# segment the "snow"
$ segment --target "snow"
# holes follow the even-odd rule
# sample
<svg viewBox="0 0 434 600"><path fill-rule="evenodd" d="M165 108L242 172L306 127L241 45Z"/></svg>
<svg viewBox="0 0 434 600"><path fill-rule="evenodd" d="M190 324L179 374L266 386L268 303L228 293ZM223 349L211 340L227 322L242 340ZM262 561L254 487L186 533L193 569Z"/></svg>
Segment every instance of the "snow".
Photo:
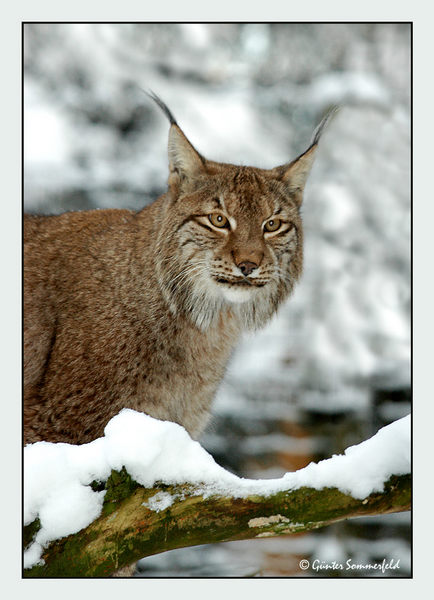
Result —
<svg viewBox="0 0 434 600"><path fill-rule="evenodd" d="M306 486L316 489L321 489L325 487L336 487L343 492L347 493L356 498L362 499L374 492L382 491L384 482L392 475L401 475L410 472L411 426L411 420L409 415L400 419L381 429L371 438L357 445L346 448L344 455L335 455L331 458L315 463L311 463L306 467L294 473L287 474L282 478L282 482L288 482L291 488Z"/></svg>
<svg viewBox="0 0 434 600"><path fill-rule="evenodd" d="M105 491L93 491L89 485L93 480L105 481L113 468L119 470L124 466L130 475L142 486L151 487L157 482L168 484L192 483L198 485L195 493L206 496L218 493L238 497L254 494L268 495L283 490L291 490L306 486L318 489L325 487L335 487L361 500L375 491L382 491L384 482L393 474L398 475L410 472L410 446L411 420L407 416L381 429L370 439L347 449L345 453L284 475L281 479L261 480L242 479L220 467L198 442L192 440L184 428L177 424L158 420L129 409L124 409L106 425L104 436L90 443L78 446L61 443L40 442L26 446L24 453L24 524L28 525L39 516L41 528L24 556L24 565L27 569L39 561L44 547L51 541L79 531L98 517L102 508ZM148 501L148 509L158 511L164 510L175 501L169 493L159 492Z"/></svg>
<svg viewBox="0 0 434 600"><path fill-rule="evenodd" d="M145 503L142 504L147 507L152 511L159 512L164 510L173 504L175 497L170 494L171 493L165 492L159 492L153 496Z"/></svg>

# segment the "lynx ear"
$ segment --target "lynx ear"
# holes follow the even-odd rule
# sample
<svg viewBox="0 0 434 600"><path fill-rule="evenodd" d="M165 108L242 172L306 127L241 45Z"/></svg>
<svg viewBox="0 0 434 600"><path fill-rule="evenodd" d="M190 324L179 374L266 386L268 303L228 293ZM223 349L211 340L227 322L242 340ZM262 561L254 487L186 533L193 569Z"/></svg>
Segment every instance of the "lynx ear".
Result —
<svg viewBox="0 0 434 600"><path fill-rule="evenodd" d="M312 139L311 143L307 150L290 163L273 169L273 175L287 184L290 192L294 194L301 202L303 191L314 160L319 140L325 128L338 109L338 107L333 107L322 120L315 130Z"/></svg>
<svg viewBox="0 0 434 600"><path fill-rule="evenodd" d="M147 92L143 90L161 109L169 120L171 125L169 133L168 150L170 174L169 179L169 185L176 183L178 179L188 179L195 176L204 170L206 160L200 155L189 141L181 129L178 125L174 116L163 100L152 91Z"/></svg>
<svg viewBox="0 0 434 600"><path fill-rule="evenodd" d="M314 161L317 146L316 144L309 147L304 153L287 165L280 167L280 179L287 184L291 192L303 192L307 179Z"/></svg>
<svg viewBox="0 0 434 600"><path fill-rule="evenodd" d="M179 175L181 179L186 178L188 179L197 176L199 173L204 171L205 163L205 159L200 155L189 141L177 124L173 123L170 128L169 135L168 149L170 173Z"/></svg>

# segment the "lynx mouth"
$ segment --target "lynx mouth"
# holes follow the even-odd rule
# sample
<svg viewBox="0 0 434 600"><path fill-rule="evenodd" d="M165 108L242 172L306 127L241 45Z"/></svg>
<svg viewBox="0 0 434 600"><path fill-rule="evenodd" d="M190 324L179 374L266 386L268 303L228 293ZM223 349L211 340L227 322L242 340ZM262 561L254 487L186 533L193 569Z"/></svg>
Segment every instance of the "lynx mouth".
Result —
<svg viewBox="0 0 434 600"><path fill-rule="evenodd" d="M257 283L247 279L234 280L230 280L220 277L219 278L215 278L217 282L217 283L234 286L241 287L262 287L266 284L264 283Z"/></svg>

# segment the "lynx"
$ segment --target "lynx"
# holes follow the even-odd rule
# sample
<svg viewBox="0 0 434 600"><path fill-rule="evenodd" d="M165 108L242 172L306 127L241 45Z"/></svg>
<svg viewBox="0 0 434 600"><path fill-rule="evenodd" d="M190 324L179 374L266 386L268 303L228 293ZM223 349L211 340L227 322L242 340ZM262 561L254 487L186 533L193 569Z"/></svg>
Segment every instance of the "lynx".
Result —
<svg viewBox="0 0 434 600"><path fill-rule="evenodd" d="M207 423L212 402L232 352L243 331L262 327L291 293L302 271L303 233L300 211L303 192L320 136L331 113L321 121L307 150L294 160L271 170L213 162L203 157L188 140L169 109L158 96L150 94L170 121L168 146L169 172L167 192L138 212L117 209L71 212L55 216L24 216L24 442L48 441L83 444L103 435L105 424L124 407L181 424L194 437L198 437Z"/></svg>

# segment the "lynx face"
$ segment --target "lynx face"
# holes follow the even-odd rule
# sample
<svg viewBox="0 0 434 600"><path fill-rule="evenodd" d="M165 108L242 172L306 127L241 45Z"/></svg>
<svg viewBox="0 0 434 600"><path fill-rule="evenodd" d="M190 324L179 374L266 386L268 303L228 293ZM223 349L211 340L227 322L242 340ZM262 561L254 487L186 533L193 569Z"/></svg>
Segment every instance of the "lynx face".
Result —
<svg viewBox="0 0 434 600"><path fill-rule="evenodd" d="M245 167L236 168L225 165L220 167L221 172L196 182L198 189L177 198L169 211L176 217L176 227L165 234L171 237L172 257L165 271L172 301L181 301L181 305L188 310L198 324L209 325L224 305L230 305L234 312L240 316L248 327L259 326L291 290L301 271L302 259L302 227L298 204L289 196L284 186L265 172Z"/></svg>
<svg viewBox="0 0 434 600"><path fill-rule="evenodd" d="M201 156L184 135L169 110L158 98L154 98L172 122L169 137L169 199L159 234L157 268L163 292L173 312L185 312L202 330L217 322L224 310L235 316L244 328L259 328L273 315L279 305L290 293L302 270L302 223L299 211L301 205L304 186L313 161L318 140L328 117L321 123L309 148L295 160L285 165L269 170L212 162Z"/></svg>
<svg viewBox="0 0 434 600"><path fill-rule="evenodd" d="M209 167L210 175L200 177L184 186L184 192L179 194L168 208L166 219L168 227L161 231L165 241L170 240L170 258L160 267L166 293L174 310L181 309L188 312L199 327L207 327L217 318L222 308L229 307L247 328L260 327L274 312L279 304L291 291L302 270L302 224L296 195L289 192L286 184L277 180L274 173L251 168L215 164Z"/></svg>

